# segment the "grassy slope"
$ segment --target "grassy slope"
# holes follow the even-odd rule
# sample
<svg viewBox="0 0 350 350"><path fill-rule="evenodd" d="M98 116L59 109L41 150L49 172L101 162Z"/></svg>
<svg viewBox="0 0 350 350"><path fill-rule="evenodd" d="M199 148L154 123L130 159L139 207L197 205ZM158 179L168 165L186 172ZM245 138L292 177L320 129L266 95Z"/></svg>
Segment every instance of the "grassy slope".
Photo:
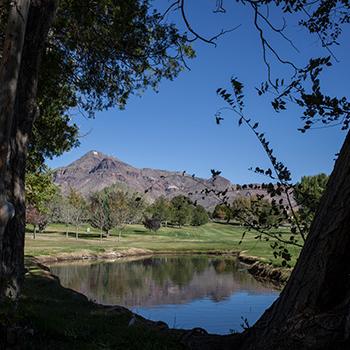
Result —
<svg viewBox="0 0 350 350"><path fill-rule="evenodd" d="M156 252L185 252L234 251L234 252L243 251L247 255L257 256L263 260L272 261L278 263L272 257L272 251L270 247L270 242L262 241L255 239L253 233L247 233L244 238L243 242L239 244L245 228L230 225L215 223L210 223L204 226L196 227L170 228L161 228L157 233L152 233L147 230L141 225L129 225L122 231L122 235L120 241L118 241L118 232L114 231L111 236L100 241L97 231L92 229L90 234L86 234L86 227L80 227L80 239L75 239L74 228L70 228L71 233L68 239L65 236L65 227L62 225L51 225L45 234L38 234L36 241L32 239L30 233L27 233L26 246L26 254L34 256L55 254L66 252L76 252L84 250L88 250L96 252L101 252L111 250L123 250L129 248L136 248L149 249ZM296 257L298 252L295 247L289 247Z"/></svg>

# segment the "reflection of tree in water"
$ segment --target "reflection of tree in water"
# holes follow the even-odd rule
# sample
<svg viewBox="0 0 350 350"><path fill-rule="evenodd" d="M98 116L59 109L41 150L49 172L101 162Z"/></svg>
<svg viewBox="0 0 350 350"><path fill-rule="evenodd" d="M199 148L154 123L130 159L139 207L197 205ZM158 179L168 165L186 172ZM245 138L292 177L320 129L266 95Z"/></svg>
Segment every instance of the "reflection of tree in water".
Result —
<svg viewBox="0 0 350 350"><path fill-rule="evenodd" d="M89 262L59 265L52 266L52 272L58 275L63 285L81 292L91 299L104 304L121 304L127 306L145 306L165 304L185 303L195 299L207 297L215 301L225 300L235 292L244 291L251 293L262 292L271 290L258 283L246 272L241 270L236 260L227 258L210 258L203 256L169 256L167 257L154 257L125 262L115 262L93 263Z"/></svg>

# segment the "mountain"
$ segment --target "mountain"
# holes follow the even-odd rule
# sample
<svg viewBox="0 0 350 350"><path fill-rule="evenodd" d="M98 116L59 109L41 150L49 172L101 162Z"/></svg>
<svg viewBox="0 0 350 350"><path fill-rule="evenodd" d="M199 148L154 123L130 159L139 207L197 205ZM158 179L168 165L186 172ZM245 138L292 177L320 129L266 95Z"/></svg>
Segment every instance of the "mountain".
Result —
<svg viewBox="0 0 350 350"><path fill-rule="evenodd" d="M264 192L261 190L252 188L241 189L234 185L226 178L218 176L208 179L197 178L182 172L175 172L146 168L138 169L114 157L109 156L97 151L90 151L82 157L65 167L58 168L54 172L54 181L61 189L63 193L67 194L72 187L86 197L93 192L99 191L106 187L116 184L124 189L143 194L152 202L158 197L163 196L169 198L179 195L186 195L206 208L212 210L221 200L213 193L209 190L221 191L228 189L227 195L231 198L238 196L245 196ZM204 191L211 192L205 195Z"/></svg>

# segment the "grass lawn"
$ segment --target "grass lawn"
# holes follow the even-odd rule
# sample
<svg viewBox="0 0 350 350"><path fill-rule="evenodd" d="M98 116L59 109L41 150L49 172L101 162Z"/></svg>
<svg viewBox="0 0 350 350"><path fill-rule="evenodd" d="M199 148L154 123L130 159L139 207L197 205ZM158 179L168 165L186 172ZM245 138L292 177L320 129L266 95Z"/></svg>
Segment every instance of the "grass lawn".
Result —
<svg viewBox="0 0 350 350"><path fill-rule="evenodd" d="M214 223L209 223L199 227L188 226L180 228L162 228L155 233L147 230L141 225L128 225L121 232L121 237L119 241L119 234L116 230L112 231L110 236L105 238L101 241L97 230L90 228L90 233L87 233L87 226L83 226L79 228L79 240L75 239L75 227L69 227L69 238L65 238L66 226L58 224L51 225L47 228L45 233L37 234L37 238L33 240L29 229L26 236L26 244L25 253L32 256L49 255L61 253L70 253L86 250L96 252L102 252L110 250L124 250L130 248L135 248L148 249L157 252L202 252L225 251L236 252L243 251L244 254L258 257L264 260L278 264L278 260L273 258L270 242L255 239L255 234L248 231L240 245L239 243L245 230L244 228L228 224ZM294 264L299 251L295 246L288 249L292 252L293 258L292 264Z"/></svg>

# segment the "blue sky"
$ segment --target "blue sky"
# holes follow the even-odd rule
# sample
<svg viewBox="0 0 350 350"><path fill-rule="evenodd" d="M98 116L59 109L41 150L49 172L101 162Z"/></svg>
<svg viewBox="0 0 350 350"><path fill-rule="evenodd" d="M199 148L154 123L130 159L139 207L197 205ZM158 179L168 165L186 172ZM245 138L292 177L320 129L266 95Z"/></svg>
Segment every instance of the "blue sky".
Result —
<svg viewBox="0 0 350 350"><path fill-rule="evenodd" d="M211 168L221 170L223 175L235 183L262 182L266 179L247 170L252 166L269 166L266 156L252 133L244 126L238 127L236 116L227 114L221 126L216 125L214 116L218 109L225 106L224 102L216 96L216 88L228 86L231 76L236 76L245 84L246 98L246 113L260 123L260 129L266 133L277 155L291 170L295 181L302 176L323 172L330 173L334 164L334 156L339 150L346 134L339 127L310 131L303 135L296 129L302 125L300 119L301 111L293 107L277 115L270 106L269 98L258 97L255 90L266 77L266 68L263 64L261 48L257 32L252 25L252 14L249 8L229 2L225 5L227 10L226 14L213 14L214 0L197 1L189 0L187 9L189 18L194 28L204 36L209 37L221 31L240 25L238 29L220 38L217 42L217 47L198 41L193 44L197 54L196 58L188 62L191 71L184 71L175 81L164 81L160 84L158 93L150 90L140 96L132 96L123 112L116 109L96 113L96 118L91 120L76 116L73 120L81 127L81 146L59 157L47 162L51 168L67 165L90 150L97 150L116 157L134 166L173 170L184 170L202 177L209 177ZM299 54L277 36L269 34L268 38L281 55L303 65L309 56L328 55L315 36L310 35L294 22L288 22L287 32L300 50ZM340 62L323 75L328 92L334 95L345 95L349 89L349 41L332 49ZM277 77L288 72L287 67L273 64L273 72ZM181 29L183 25L178 15L174 14L168 20L175 21ZM272 10L271 19L282 24L280 15ZM168 2L158 0L157 5L163 8Z"/></svg>

